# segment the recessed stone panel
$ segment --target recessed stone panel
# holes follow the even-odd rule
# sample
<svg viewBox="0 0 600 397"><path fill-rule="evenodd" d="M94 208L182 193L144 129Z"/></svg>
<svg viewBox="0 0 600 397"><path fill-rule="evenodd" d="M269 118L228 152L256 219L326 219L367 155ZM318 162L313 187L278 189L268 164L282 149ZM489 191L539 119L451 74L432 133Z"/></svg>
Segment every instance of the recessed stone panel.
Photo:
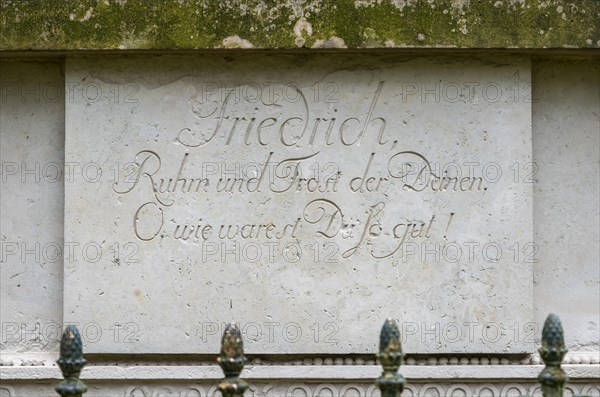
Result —
<svg viewBox="0 0 600 397"><path fill-rule="evenodd" d="M64 321L80 323L88 352L117 353L217 353L224 322L238 321L244 333L248 353L368 353L376 351L380 326L388 315L399 319L408 353L515 353L532 351L532 272L536 249L532 241L531 183L537 171L531 161L531 95L529 63L517 58L446 59L442 57L253 55L237 56L188 56L77 58L67 59L66 164L72 166L72 178L65 182L65 241L74 245L74 255L65 257Z"/></svg>

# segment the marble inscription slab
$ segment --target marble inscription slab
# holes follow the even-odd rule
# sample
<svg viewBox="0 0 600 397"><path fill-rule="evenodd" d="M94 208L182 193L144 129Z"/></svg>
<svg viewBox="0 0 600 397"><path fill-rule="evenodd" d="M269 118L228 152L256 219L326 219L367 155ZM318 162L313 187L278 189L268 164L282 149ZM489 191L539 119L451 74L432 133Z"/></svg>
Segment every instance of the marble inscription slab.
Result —
<svg viewBox="0 0 600 397"><path fill-rule="evenodd" d="M239 322L249 353L369 353L377 350L379 329L387 316L400 321L406 351L416 353L515 353L532 351L532 264L537 250L532 242L532 190L530 82L529 62L515 58L466 58L322 55L314 56L272 55L232 56L74 57L66 61L66 107L66 162L75 172L65 184L65 240L84 253L65 259L64 321L81 324L88 353L217 353L224 322Z"/></svg>

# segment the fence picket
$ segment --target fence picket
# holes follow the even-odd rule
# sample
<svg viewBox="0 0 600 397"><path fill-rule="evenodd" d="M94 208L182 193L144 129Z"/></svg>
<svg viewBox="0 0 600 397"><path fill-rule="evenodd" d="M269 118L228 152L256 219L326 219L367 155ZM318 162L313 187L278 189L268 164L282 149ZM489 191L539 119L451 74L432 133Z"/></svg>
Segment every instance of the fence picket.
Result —
<svg viewBox="0 0 600 397"><path fill-rule="evenodd" d="M400 397L406 383L404 378L398 371L402 363L404 355L401 344L401 337L397 322L393 318L388 318L382 327L380 335L380 347L377 357L383 368L383 373L375 382L380 391L382 397Z"/></svg>
<svg viewBox="0 0 600 397"><path fill-rule="evenodd" d="M563 397L564 387L569 378L561 366L564 357L568 350L565 346L564 339L564 334L561 322L558 316L550 313L545 321L542 333L542 345L539 351L542 359L546 366L538 376L538 380L542 385L543 397Z"/></svg>
<svg viewBox="0 0 600 397"><path fill-rule="evenodd" d="M247 360L244 355L242 335L238 326L234 324L228 324L223 335L221 345L221 353L217 360L225 375L225 379L219 384L218 388L224 397L228 397L243 396L245 391L248 387L247 383L239 377L240 374Z"/></svg>
<svg viewBox="0 0 600 397"><path fill-rule="evenodd" d="M73 325L68 325L63 333L60 345L60 356L57 363L62 372L64 380L55 388L56 392L62 397L81 397L87 390L86 385L79 379L81 371L86 364L86 360L83 356L82 340L77 327Z"/></svg>

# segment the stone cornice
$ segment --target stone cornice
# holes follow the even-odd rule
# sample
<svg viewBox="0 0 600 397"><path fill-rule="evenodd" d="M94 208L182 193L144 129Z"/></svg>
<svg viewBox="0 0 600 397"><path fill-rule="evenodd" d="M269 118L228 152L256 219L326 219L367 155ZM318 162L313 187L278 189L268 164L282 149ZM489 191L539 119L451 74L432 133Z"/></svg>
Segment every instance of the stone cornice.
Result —
<svg viewBox="0 0 600 397"><path fill-rule="evenodd" d="M373 0L311 1L306 2L261 0L223 1L201 0L76 0L56 0L49 2L29 0L0 0L0 51L60 51L149 50L272 49L384 49L388 48L517 49L600 49L600 2L593 0L501 0L497 1L441 0L432 1L422 0L377 1Z"/></svg>

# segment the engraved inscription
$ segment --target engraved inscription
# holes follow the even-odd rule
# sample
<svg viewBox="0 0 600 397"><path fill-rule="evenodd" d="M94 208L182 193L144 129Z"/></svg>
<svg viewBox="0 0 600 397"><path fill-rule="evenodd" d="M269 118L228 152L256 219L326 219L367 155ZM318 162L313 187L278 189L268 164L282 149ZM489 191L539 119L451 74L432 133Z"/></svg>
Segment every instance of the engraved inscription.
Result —
<svg viewBox="0 0 600 397"><path fill-rule="evenodd" d="M118 195L136 194L146 198L132 215L135 237L142 241L169 238L182 241L193 240L210 241L241 240L296 240L300 229L315 239L332 240L339 236L343 239L338 246L341 259L349 258L365 246L372 259L385 259L397 253L406 241L439 240L443 232L446 239L451 218L457 213L414 214L407 211L397 216L394 223L385 222L387 197L434 192L450 195L458 193L482 195L488 190L487 183L481 174L451 175L452 169L437 173L427 156L408 147L399 150L399 132L386 130L388 122L377 107L377 102L386 83L380 80L373 94L364 117L329 118L311 118L311 109L302 90L296 87L295 91L301 100L301 112L292 116L269 117L261 120L257 106L250 115L243 110L234 111L227 106L233 90L226 95L222 103L195 104L203 119L212 123L193 130L189 127L170 132L173 142L181 147L175 168L168 169L159 152L149 149L139 150L129 164L135 165L125 181L114 181L113 189ZM223 223L211 218L191 223L173 217L167 225L164 221L165 213L183 199L216 198L221 192L233 196L278 194L291 196L296 201L306 201L300 212L278 221L254 219L249 223ZM215 172L215 164L202 163L207 151L218 151L224 145L251 150L254 146L270 148L263 160L249 165L242 172L234 167L227 173L227 164L223 162L225 172ZM357 174L344 169L344 164L319 150L328 146L360 146L364 139L372 139L378 151L358 154L352 163L361 164L364 170ZM331 193L341 193L349 200L361 200L369 209L361 214L353 214L343 208L344 204L329 197ZM139 223L155 225L153 229L142 231ZM302 150L301 155L289 157L290 149ZM391 248L380 248L377 240L390 240L382 244ZM444 225L438 220L443 216L449 219ZM328 121L327 127L319 128L322 121ZM264 126L273 127L267 135Z"/></svg>

